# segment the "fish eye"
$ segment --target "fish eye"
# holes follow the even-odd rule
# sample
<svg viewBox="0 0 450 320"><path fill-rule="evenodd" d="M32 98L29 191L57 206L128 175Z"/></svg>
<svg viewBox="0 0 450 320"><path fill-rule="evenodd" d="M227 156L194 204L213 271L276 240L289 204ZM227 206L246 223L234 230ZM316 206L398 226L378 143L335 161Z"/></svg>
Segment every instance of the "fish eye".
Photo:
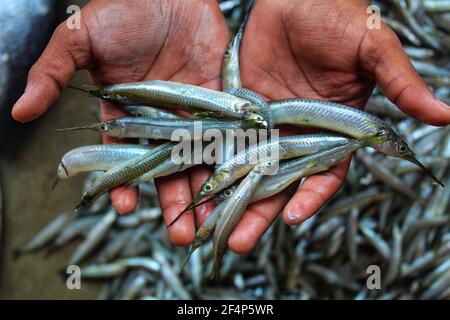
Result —
<svg viewBox="0 0 450 320"><path fill-rule="evenodd" d="M224 193L225 196L228 197L232 195L232 191L230 190L226 190Z"/></svg>
<svg viewBox="0 0 450 320"><path fill-rule="evenodd" d="M213 188L211 184L209 183L204 186L204 191L208 192L212 191Z"/></svg>
<svg viewBox="0 0 450 320"><path fill-rule="evenodd" d="M105 124L101 124L100 126L100 130L105 131L107 131L107 125Z"/></svg>
<svg viewBox="0 0 450 320"><path fill-rule="evenodd" d="M398 151L401 153L406 153L408 151L408 147L405 145L403 144L399 146Z"/></svg>

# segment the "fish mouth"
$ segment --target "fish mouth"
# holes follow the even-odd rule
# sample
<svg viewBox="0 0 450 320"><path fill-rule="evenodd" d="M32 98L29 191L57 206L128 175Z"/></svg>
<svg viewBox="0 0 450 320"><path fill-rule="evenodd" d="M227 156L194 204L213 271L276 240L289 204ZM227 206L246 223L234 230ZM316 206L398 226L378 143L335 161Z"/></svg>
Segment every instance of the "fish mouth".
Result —
<svg viewBox="0 0 450 320"><path fill-rule="evenodd" d="M193 199L190 204L177 215L167 226L167 228L168 228L174 224L184 213L204 203L204 202L197 204L196 203L201 200L202 196L199 194L198 194L194 196Z"/></svg>
<svg viewBox="0 0 450 320"><path fill-rule="evenodd" d="M99 124L95 124L91 125L81 126L76 127L66 128L56 129L57 132L65 132L81 130L86 130L84 129L93 130L98 130L98 128Z"/></svg>
<svg viewBox="0 0 450 320"><path fill-rule="evenodd" d="M413 163L419 167L429 176L437 183L443 187L445 187L445 185L433 174L429 168L428 168L413 155L411 156L409 156L405 157L405 160L407 160Z"/></svg>

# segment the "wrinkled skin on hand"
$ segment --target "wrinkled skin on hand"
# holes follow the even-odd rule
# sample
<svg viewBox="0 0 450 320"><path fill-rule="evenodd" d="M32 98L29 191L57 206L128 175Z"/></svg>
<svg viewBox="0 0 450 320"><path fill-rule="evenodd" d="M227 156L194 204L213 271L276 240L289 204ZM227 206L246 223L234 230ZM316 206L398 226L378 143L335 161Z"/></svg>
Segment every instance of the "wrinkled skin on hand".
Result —
<svg viewBox="0 0 450 320"><path fill-rule="evenodd" d="M434 98L412 67L394 33L384 25L380 30L368 30L366 26L368 2L362 1L291 0L258 0L250 18L241 47L241 68L243 85L270 100L294 97L304 97L325 99L363 108L376 83L398 107L413 117L431 124L445 125L450 123L450 108ZM229 37L225 22L215 0L198 1L94 0L82 10L82 29L70 32L63 24L57 29L46 50L30 72L26 92L13 109L14 118L23 122L32 120L46 111L70 80L77 69L87 69L96 83L118 83L158 79L178 81L220 90L220 68ZM347 172L349 160L330 170L308 178L291 198L287 191L251 205L229 240L230 249L241 255L250 251L281 210L286 224L297 224L311 216L338 190ZM202 166L186 174L179 174L158 180L157 185L166 223L170 223L174 218L190 201L211 172ZM186 245L192 242L195 233L193 213L187 213L169 228L169 236L175 244ZM112 201L118 212L125 214L133 211L137 201L137 190L119 188L111 192ZM102 116L104 120L124 116L120 109L110 104L102 103ZM197 219L200 225L214 207L211 203L196 208ZM106 144L113 141L105 137Z"/></svg>
<svg viewBox="0 0 450 320"><path fill-rule="evenodd" d="M55 101L63 88L67 86L77 69L88 69L94 82L107 84L131 82L158 79L175 81L199 85L220 90L220 74L223 55L229 40L229 35L225 20L215 0L189 1L180 0L166 1L128 0L93 0L81 10L81 30L69 30L64 22L57 28L45 51L30 72L25 93L13 108L13 118L23 122L33 120L46 111ZM186 174L159 182L158 187L167 223L191 201L190 183ZM111 199L118 212L124 214L132 212L137 204L137 189L117 188L111 192ZM170 235L174 243L184 245L194 238L194 221L192 213L183 216L179 223L171 228ZM102 102L101 109L102 121L127 115L119 107ZM104 143L119 142L104 136ZM192 175L202 174L202 169L198 169L199 173L192 171Z"/></svg>
<svg viewBox="0 0 450 320"><path fill-rule="evenodd" d="M269 100L298 97L323 99L342 103L359 108L363 108L371 94L375 84L403 111L411 116L430 124L445 125L450 123L450 108L433 97L431 93L410 64L395 34L383 24L381 30L369 30L366 25L369 16L367 12L368 2L361 1L295 0L272 1L268 0L257 0L242 41L241 52L241 75L243 86L261 94ZM229 246L234 251L243 254L249 252L280 211L285 222L289 224L298 224L317 212L339 189L348 170L349 160L325 172L310 177L296 190L288 190L280 194L251 205L229 240ZM294 197L289 191L295 191Z"/></svg>

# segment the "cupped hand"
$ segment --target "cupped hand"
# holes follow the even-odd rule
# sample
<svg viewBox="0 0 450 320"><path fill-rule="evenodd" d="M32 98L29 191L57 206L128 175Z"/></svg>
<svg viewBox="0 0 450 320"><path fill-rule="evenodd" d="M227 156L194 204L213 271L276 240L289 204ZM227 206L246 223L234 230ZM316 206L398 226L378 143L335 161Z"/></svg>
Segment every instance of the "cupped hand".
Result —
<svg viewBox="0 0 450 320"><path fill-rule="evenodd" d="M435 125L445 125L450 123L450 107L435 99L408 60L396 35L383 24L381 29L370 30L366 27L368 2L364 1L292 0L272 1L268 0L257 0L242 40L240 65L243 86L259 93L269 100L297 97L324 99L342 103L359 108L363 108L371 94L375 84L379 85L385 95L403 111L416 119ZM348 169L349 160L326 172L309 177L298 189L292 198L287 191L249 206L249 207L229 240L229 247L237 253L243 254L250 251L281 210L284 221L288 224L298 224L317 212L335 193L341 185Z"/></svg>
<svg viewBox="0 0 450 320"><path fill-rule="evenodd" d="M56 101L62 89L68 85L77 69L88 69L94 82L108 84L131 82L156 79L168 80L194 84L220 90L220 75L222 60L229 38L228 30L223 16L215 0L203 0L191 1L179 0L167 1L129 0L93 0L81 10L81 29L70 30L64 22L56 30L43 54L32 68L29 74L26 90L13 109L12 114L15 119L22 122L30 121L40 116ZM190 181L185 173L157 181L161 205L164 211L164 219L168 223L191 202L191 190ZM192 213L188 213L169 229L169 235L175 244L184 245L190 243L194 236L194 219ZM136 208L138 194L137 189L117 188L111 192L111 199L117 211L124 214L132 212ZM126 116L119 107L102 102L101 111L102 120ZM199 169L191 173L194 182L208 173L203 169ZM105 143L112 143L112 139L104 137Z"/></svg>

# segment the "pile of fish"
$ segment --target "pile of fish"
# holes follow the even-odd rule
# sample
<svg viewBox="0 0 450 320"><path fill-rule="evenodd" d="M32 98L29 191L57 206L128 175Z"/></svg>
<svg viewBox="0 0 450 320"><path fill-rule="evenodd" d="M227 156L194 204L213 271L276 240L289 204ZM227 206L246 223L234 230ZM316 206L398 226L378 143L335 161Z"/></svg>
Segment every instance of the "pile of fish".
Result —
<svg viewBox="0 0 450 320"><path fill-rule="evenodd" d="M240 87L238 55L240 40L245 27L245 16L225 56L223 71L223 92L173 82L161 81L105 86L85 86L80 89L104 100L122 105L132 116L83 127L97 130L112 137L170 140L175 129L183 128L193 133L196 122L202 122L202 129L235 130L243 128L271 129L283 123L326 129L339 133L282 137L253 145L235 154L234 150L223 154L224 162L216 165L212 176L206 181L188 209L212 198L218 205L197 232L190 253L170 245L152 179L188 169L191 164L174 164L171 155L176 143L129 145L87 146L75 149L64 155L58 169L58 177L66 178L81 172L94 171L87 181L78 215L63 213L16 252L21 255L47 246L50 253L78 237L84 239L68 263L82 265L82 278L104 278L106 283L100 299L170 299L174 298L299 299L377 299L450 298L450 254L449 209L450 189L441 186L450 184L450 129L429 126L408 118L376 90L368 104L368 110L378 116L335 103L301 98L267 102L255 93ZM298 180L333 166L355 152L345 184L334 198L317 214L298 226L288 226L277 220L263 236L255 249L245 257L225 253L228 238L249 203L274 195ZM418 38L417 44L405 38L406 51L415 59L414 64L441 100L450 101L449 75L448 61L439 58L448 37L435 27L436 33L419 34L414 25L426 18L427 25L434 26L436 17L444 19L448 11L437 13L434 4L448 2L436 0L414 9L415 1L410 1L405 9L399 1L391 1L396 8L387 17ZM140 199L137 211L129 216L118 216L111 206L106 191L123 184L140 185ZM254 163L246 161L254 155L264 154L276 147L279 157ZM245 11L239 0L220 3L235 16ZM169 111L175 108L190 112L190 118L182 118ZM265 175L275 164L279 167L276 175ZM438 184L424 178L424 172L429 173ZM213 243L205 242L213 234ZM418 151L419 161L411 149ZM379 3L384 11L388 4ZM377 270L382 273L376 282Z"/></svg>

